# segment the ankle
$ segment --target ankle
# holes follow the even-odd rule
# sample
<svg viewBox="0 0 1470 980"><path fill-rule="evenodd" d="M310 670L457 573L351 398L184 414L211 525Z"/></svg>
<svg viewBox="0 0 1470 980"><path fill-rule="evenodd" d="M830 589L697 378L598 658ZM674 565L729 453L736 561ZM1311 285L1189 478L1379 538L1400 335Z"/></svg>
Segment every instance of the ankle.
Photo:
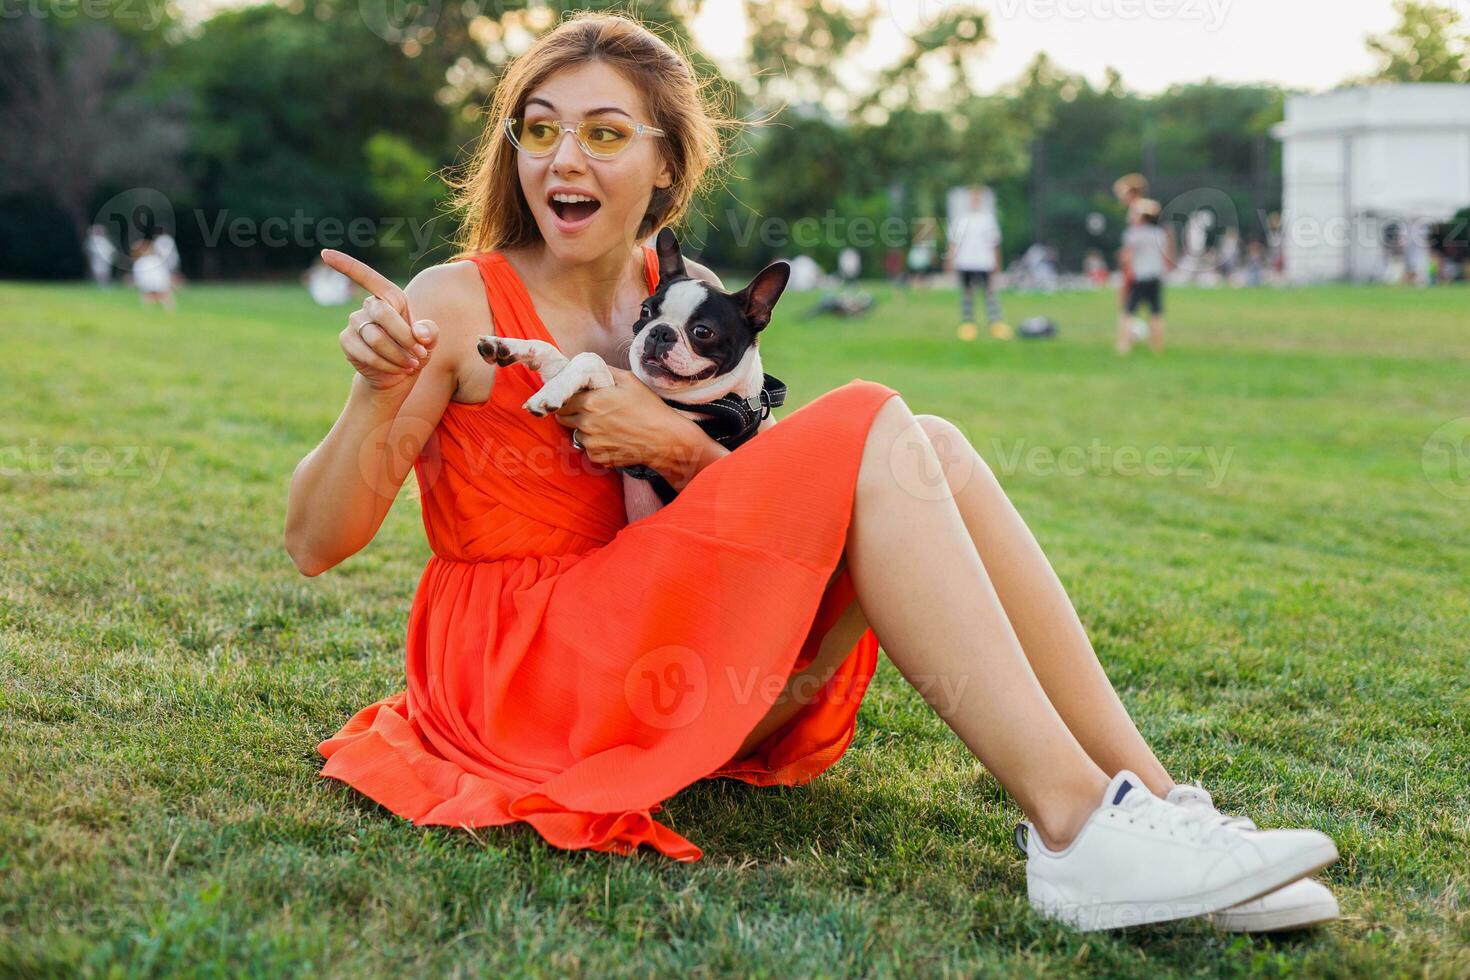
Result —
<svg viewBox="0 0 1470 980"><path fill-rule="evenodd" d="M1098 807L1107 783L1105 778L1094 786L1090 783L1077 787L1074 792L1049 803L1031 820L1043 844L1051 851L1062 850L1069 846Z"/></svg>

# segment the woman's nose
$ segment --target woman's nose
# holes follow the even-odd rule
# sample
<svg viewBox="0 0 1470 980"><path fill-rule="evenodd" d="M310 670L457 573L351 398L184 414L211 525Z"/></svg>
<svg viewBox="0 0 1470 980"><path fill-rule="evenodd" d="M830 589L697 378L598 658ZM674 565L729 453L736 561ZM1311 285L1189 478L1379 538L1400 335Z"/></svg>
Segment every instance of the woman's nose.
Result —
<svg viewBox="0 0 1470 980"><path fill-rule="evenodd" d="M563 131L553 156L552 171L558 175L567 174L584 173L586 169L586 157L579 144L574 133Z"/></svg>

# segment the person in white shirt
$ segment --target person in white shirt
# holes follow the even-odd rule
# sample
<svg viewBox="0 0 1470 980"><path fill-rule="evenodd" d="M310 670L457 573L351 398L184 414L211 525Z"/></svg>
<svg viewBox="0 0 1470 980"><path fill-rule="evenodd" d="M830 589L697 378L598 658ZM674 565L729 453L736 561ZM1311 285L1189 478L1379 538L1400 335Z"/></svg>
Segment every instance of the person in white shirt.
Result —
<svg viewBox="0 0 1470 980"><path fill-rule="evenodd" d="M1119 354L1130 354L1134 339L1130 322L1141 305L1147 304L1150 308L1149 335L1150 346L1156 353L1163 349L1164 331L1162 281L1165 274L1174 264L1174 245L1169 232L1159 225L1160 207L1157 201L1143 200L1130 210L1129 226L1123 235L1122 260L1132 272L1125 309L1120 316L1116 347Z"/></svg>
<svg viewBox="0 0 1470 980"><path fill-rule="evenodd" d="M154 251L164 263L169 272L173 284L177 285L180 279L180 258L178 249L174 239L167 231L161 230L153 239Z"/></svg>
<svg viewBox="0 0 1470 980"><path fill-rule="evenodd" d="M343 305L352 299L352 283L348 277L318 260L303 275L303 280L311 297L318 305L325 306Z"/></svg>
<svg viewBox="0 0 1470 980"><path fill-rule="evenodd" d="M978 285L985 297L987 318L992 336L1007 340L1013 332L1003 321L999 301L994 288L993 278L1001 263L1001 233L996 213L994 192L987 185L970 188L968 207L950 234L950 263L959 274L962 296L959 335L962 339L972 339L977 333L974 314L974 291Z"/></svg>
<svg viewBox="0 0 1470 980"><path fill-rule="evenodd" d="M158 252L154 239L141 239L133 246L132 259L132 279L144 303L156 303L170 311L174 309L173 280L166 258Z"/></svg>
<svg viewBox="0 0 1470 980"><path fill-rule="evenodd" d="M89 228L84 244L84 249L91 277L99 287L106 287L111 279L114 261L117 255L117 249L107 235L105 229L98 225L94 225Z"/></svg>

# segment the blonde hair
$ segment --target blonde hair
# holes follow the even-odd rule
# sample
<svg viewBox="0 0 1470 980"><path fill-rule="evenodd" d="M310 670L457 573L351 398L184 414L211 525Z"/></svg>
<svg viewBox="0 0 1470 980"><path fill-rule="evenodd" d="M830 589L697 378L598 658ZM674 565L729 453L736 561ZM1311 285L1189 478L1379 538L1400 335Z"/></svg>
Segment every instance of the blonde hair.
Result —
<svg viewBox="0 0 1470 980"><path fill-rule="evenodd" d="M639 89L651 118L644 121L665 131L658 149L671 170L672 182L668 188L654 188L637 233L639 240L683 218L704 182L725 157L724 129L738 125L722 108L723 99L713 91L713 80L699 80L688 59L644 26L627 16L582 12L561 23L510 64L496 87L486 128L462 178L450 181L454 191L452 206L461 216L457 245L466 254L538 243L542 237L520 186L515 148L505 136L505 121L520 115L531 92L554 74L588 62L602 61L619 71Z"/></svg>

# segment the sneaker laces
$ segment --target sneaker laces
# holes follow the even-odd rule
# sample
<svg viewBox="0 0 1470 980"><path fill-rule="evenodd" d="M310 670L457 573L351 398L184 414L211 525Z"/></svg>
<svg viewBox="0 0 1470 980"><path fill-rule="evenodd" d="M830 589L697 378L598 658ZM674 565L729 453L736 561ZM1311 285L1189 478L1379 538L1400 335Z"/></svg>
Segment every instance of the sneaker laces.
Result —
<svg viewBox="0 0 1470 980"><path fill-rule="evenodd" d="M1172 836L1178 836L1197 843L1210 843L1220 840L1223 834L1235 832L1238 828L1232 825L1231 819L1217 812L1206 813L1199 807L1189 808L1168 802L1141 789L1136 789L1125 796L1116 806L1126 813L1129 823L1146 825L1151 829L1163 829Z"/></svg>

